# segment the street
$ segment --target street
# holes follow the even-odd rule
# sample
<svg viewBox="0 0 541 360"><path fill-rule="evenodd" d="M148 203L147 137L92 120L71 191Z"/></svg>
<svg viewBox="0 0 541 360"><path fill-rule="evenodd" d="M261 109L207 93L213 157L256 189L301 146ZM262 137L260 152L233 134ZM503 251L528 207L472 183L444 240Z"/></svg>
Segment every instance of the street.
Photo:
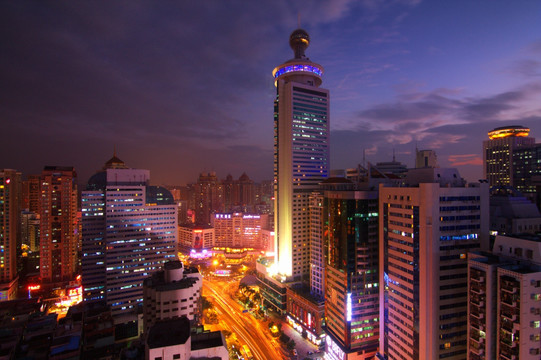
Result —
<svg viewBox="0 0 541 360"><path fill-rule="evenodd" d="M284 358L281 351L280 345L277 340L271 337L267 328L263 326L252 316L248 313L243 313L243 307L231 298L227 290L233 284L221 281L216 282L204 279L203 284L203 295L214 304L221 325L223 324L222 330L229 330L238 337L241 342L246 344L251 350L255 359L262 360L274 360Z"/></svg>

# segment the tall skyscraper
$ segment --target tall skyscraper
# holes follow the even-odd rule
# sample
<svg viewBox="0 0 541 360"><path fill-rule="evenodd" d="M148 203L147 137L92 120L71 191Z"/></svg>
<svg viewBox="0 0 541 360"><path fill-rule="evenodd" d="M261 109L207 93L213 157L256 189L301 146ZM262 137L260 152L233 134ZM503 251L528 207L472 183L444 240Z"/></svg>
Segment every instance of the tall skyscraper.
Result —
<svg viewBox="0 0 541 360"><path fill-rule="evenodd" d="M74 280L77 262L76 254L77 238L77 195L76 173L73 167L46 166L42 172L41 179L40 222L40 275L43 282L48 283L56 283Z"/></svg>
<svg viewBox="0 0 541 360"><path fill-rule="evenodd" d="M16 294L17 286L16 280L17 278L17 242L19 236L20 224L19 218L20 214L21 198L21 173L15 170L9 169L0 169L0 300L13 300Z"/></svg>
<svg viewBox="0 0 541 360"><path fill-rule="evenodd" d="M105 164L103 170L92 176L88 181L87 190L82 193L82 222L83 226L82 259L82 272L83 294L85 301L104 300L111 306L113 317L134 311L135 307L142 304L143 294L143 281L150 275L161 268L166 261L175 259L177 244L177 208L171 193L164 188L149 185L149 170L127 168L121 160L115 156Z"/></svg>
<svg viewBox="0 0 541 360"><path fill-rule="evenodd" d="M379 197L380 235L379 247L380 305L380 352L389 360L465 359L467 343L467 255L469 251L483 249L488 251L488 199L488 184L481 183L466 187L455 180L461 176L454 169L424 168L409 171L407 178L409 187L380 187Z"/></svg>
<svg viewBox="0 0 541 360"><path fill-rule="evenodd" d="M326 352L331 359L373 360L378 349L379 328L378 225L378 190L365 191L356 190L354 183L346 179L330 178L321 185L324 190L323 211L325 267L325 288Z"/></svg>
<svg viewBox="0 0 541 360"><path fill-rule="evenodd" d="M514 153L517 150L524 147L530 147L534 145L535 139L528 136L530 129L522 126L509 126L496 128L488 133L489 140L483 141L483 164L484 178L489 181L490 186L500 185L503 186L507 185L516 186L515 181L515 171L513 163Z"/></svg>
<svg viewBox="0 0 541 360"><path fill-rule="evenodd" d="M304 53L310 42L309 34L304 30L296 29L290 36L289 43L294 52L294 58L287 61L273 70L277 92L274 108L274 153L275 209L275 229L277 242L275 262L280 273L289 280L296 281L303 280L308 282L310 271L309 197L311 192L317 189L319 183L328 177L329 161L329 91L321 87L323 70L322 66L310 61Z"/></svg>

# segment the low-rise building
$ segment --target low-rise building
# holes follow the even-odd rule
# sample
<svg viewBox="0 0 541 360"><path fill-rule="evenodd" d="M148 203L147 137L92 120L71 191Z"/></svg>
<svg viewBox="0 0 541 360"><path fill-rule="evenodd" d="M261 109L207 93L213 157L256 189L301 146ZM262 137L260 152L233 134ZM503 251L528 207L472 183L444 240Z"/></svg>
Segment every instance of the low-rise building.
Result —
<svg viewBox="0 0 541 360"><path fill-rule="evenodd" d="M182 262L178 261L169 261L164 265L163 270L155 273L149 278L144 281L143 287L144 327L146 333L158 320L170 319L185 316L194 324L199 323L202 311L201 302L202 276L196 268L191 268L185 269Z"/></svg>
<svg viewBox="0 0 541 360"><path fill-rule="evenodd" d="M145 359L153 360L166 359L175 359L184 360L204 358L220 360L229 360L229 355L224 337L220 331L197 334L191 334L190 321L185 317L178 318L159 321L150 328L148 334L145 345Z"/></svg>

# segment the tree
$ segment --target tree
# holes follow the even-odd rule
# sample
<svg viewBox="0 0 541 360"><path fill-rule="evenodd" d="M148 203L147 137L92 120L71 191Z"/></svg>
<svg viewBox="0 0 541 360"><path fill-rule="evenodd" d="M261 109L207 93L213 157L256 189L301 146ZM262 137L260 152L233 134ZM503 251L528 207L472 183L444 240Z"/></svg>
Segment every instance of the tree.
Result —
<svg viewBox="0 0 541 360"><path fill-rule="evenodd" d="M287 344L287 348L290 350L293 350L295 348L296 344L294 340L290 340Z"/></svg>
<svg viewBox="0 0 541 360"><path fill-rule="evenodd" d="M203 310L213 309L214 306L213 305L206 297L202 296L201 295L202 306Z"/></svg>

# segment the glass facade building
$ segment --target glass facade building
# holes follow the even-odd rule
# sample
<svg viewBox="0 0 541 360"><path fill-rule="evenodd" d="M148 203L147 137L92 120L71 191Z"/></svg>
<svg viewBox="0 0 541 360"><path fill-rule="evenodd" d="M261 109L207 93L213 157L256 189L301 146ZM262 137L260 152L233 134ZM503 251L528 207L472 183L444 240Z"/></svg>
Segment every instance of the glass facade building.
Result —
<svg viewBox="0 0 541 360"><path fill-rule="evenodd" d="M378 349L379 329L379 295L378 254L378 191L357 191L351 190L325 190L324 195L324 209L323 213L325 274L325 305L327 344L327 354L341 353L343 359L373 359Z"/></svg>

